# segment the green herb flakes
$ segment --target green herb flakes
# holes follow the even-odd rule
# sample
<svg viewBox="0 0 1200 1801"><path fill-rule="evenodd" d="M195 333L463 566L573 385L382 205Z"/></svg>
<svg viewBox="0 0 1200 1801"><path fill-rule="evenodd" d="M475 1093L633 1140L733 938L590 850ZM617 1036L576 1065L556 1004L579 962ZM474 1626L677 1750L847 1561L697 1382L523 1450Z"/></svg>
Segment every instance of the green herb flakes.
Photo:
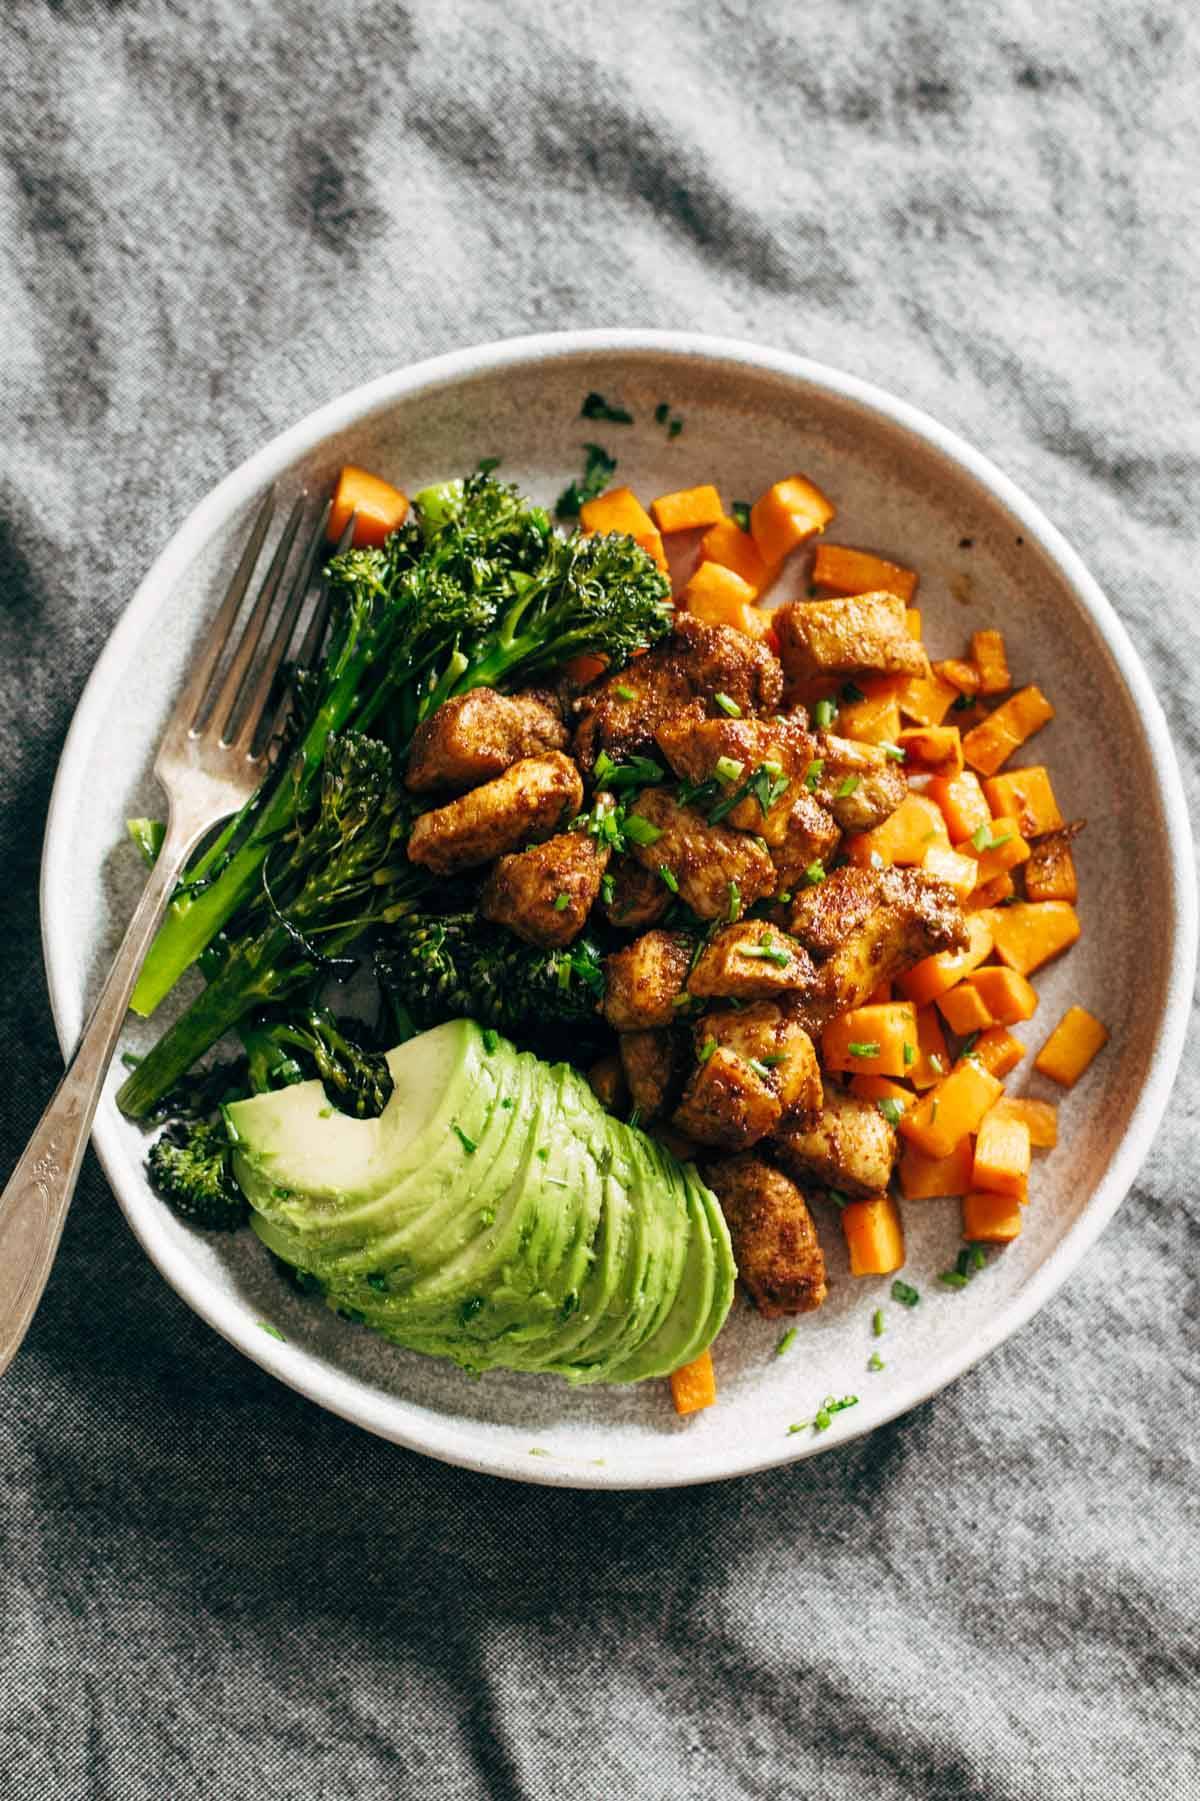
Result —
<svg viewBox="0 0 1200 1801"><path fill-rule="evenodd" d="M918 1305L920 1298L919 1292L905 1281L898 1278L893 1281L890 1292L892 1299L909 1308L913 1308Z"/></svg>
<svg viewBox="0 0 1200 1801"><path fill-rule="evenodd" d="M478 1147L476 1142L468 1136L458 1124L454 1122L452 1129L458 1138L466 1155L473 1155Z"/></svg>
<svg viewBox="0 0 1200 1801"><path fill-rule="evenodd" d="M749 534L751 527L750 518L751 510L750 503L743 501L733 501L731 505L731 515L740 530Z"/></svg>
<svg viewBox="0 0 1200 1801"><path fill-rule="evenodd" d="M778 1357L786 1354L796 1339L797 1329L793 1326L784 1332L778 1341L775 1348L775 1355Z"/></svg>
<svg viewBox="0 0 1200 1801"><path fill-rule="evenodd" d="M587 394L581 406L580 416L588 419L627 425L634 423L632 414L620 406L611 404L600 394L594 391Z"/></svg>
<svg viewBox="0 0 1200 1801"><path fill-rule="evenodd" d="M713 698L716 704L728 717L736 719L743 717L741 708L726 692L719 691L714 694Z"/></svg>

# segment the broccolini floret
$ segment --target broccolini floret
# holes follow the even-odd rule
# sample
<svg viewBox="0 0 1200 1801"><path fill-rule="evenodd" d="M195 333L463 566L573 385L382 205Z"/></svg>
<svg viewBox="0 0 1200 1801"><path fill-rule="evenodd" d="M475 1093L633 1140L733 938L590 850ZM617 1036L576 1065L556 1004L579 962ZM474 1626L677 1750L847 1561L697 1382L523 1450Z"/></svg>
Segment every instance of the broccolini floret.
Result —
<svg viewBox="0 0 1200 1801"><path fill-rule="evenodd" d="M326 1007L310 1003L277 1020L256 1021L241 1031L247 1052L250 1084L255 1093L305 1080L310 1068L322 1080L330 1101L342 1112L359 1119L379 1117L390 1098L394 1085L385 1054L362 1046Z"/></svg>
<svg viewBox="0 0 1200 1801"><path fill-rule="evenodd" d="M179 1120L170 1125L149 1149L146 1166L153 1188L180 1218L207 1231L236 1230L246 1223L247 1204L231 1170L229 1142L222 1119Z"/></svg>

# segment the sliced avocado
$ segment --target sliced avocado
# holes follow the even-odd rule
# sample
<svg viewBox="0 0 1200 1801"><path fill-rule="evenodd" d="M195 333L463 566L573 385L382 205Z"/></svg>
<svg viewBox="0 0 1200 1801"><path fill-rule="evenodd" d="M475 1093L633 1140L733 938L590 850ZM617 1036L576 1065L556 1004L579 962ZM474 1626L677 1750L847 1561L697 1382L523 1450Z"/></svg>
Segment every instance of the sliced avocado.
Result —
<svg viewBox="0 0 1200 1801"><path fill-rule="evenodd" d="M698 1183L688 1182L686 1186L686 1204L688 1216L687 1256L674 1291L672 1304L656 1328L625 1361L612 1370L612 1381L629 1382L653 1376L664 1376L697 1356L706 1345L716 1281L717 1250L713 1239L708 1212Z"/></svg>

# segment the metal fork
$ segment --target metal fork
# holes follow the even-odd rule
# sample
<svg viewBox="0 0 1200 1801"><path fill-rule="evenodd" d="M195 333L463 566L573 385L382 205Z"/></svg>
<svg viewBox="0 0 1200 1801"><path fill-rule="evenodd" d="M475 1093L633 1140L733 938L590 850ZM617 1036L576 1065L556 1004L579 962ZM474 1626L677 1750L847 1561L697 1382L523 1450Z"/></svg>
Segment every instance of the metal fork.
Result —
<svg viewBox="0 0 1200 1801"><path fill-rule="evenodd" d="M270 710L276 675L291 643L325 535L330 509L327 503L306 542L292 580L284 586L285 573L308 499L303 493L294 504L240 636L234 630L274 513L274 491L265 498L224 600L166 727L153 771L169 802L165 837L148 882L66 1072L0 1199L0 1375L12 1360L33 1318L51 1269L101 1093L141 964L191 853L211 828L237 811L259 786L287 701ZM328 609L328 585L322 584L298 657L312 662L320 648ZM283 596L265 655L256 659L279 594ZM343 550L354 536L352 517L337 549ZM234 649L222 674L225 652Z"/></svg>

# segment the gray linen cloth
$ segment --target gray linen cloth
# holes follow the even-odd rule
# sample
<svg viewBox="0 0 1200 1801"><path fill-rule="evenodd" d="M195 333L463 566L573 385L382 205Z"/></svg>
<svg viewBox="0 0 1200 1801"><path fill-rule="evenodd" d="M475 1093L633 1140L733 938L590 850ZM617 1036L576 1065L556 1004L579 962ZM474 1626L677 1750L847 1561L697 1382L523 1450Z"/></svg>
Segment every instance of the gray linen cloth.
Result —
<svg viewBox="0 0 1200 1801"><path fill-rule="evenodd" d="M1159 687L1194 793L1200 760L1197 491L1199 102L1196 9L1186 6L820 0L802 7L276 0L9 0L0 19L0 1163L9 1168L59 1070L38 955L36 868L54 764L83 682L143 567L209 485L277 429L361 379L442 348L535 329L630 322L711 330L803 351L908 395L977 442L1043 502L1108 588ZM641 1497L557 1493L463 1475L372 1440L271 1382L194 1318L148 1265L90 1159L41 1314L0 1395L0 1793L9 1801L150 1801L754 1797L1180 1798L1198 1795L1197 1252L1200 1095L1194 1046L1167 1123L1130 1199L1084 1266L1032 1324L948 1391L887 1429L806 1465L727 1485Z"/></svg>

